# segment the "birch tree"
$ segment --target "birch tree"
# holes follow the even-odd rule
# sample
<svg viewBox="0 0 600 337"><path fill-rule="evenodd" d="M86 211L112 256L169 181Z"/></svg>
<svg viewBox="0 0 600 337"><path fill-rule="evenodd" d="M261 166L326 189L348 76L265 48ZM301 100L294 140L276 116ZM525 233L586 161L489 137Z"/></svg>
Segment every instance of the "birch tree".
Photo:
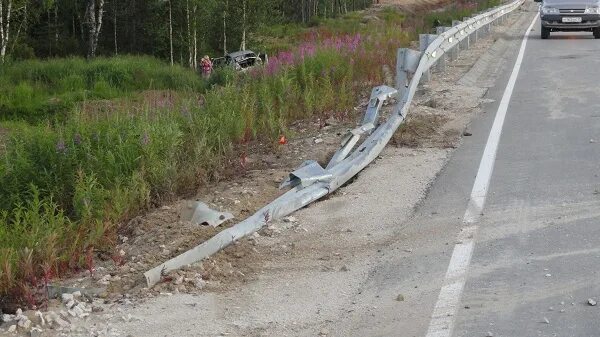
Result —
<svg viewBox="0 0 600 337"><path fill-rule="evenodd" d="M13 0L0 0L0 60L3 64L5 62L6 54L7 47L10 39L10 28Z"/></svg>
<svg viewBox="0 0 600 337"><path fill-rule="evenodd" d="M225 0L225 4L223 12L223 47L224 55L228 54L227 49L227 21L229 5L229 1Z"/></svg>
<svg viewBox="0 0 600 337"><path fill-rule="evenodd" d="M240 50L246 50L246 40L247 20L247 0L241 0L243 1L242 18L242 37Z"/></svg>
<svg viewBox="0 0 600 337"><path fill-rule="evenodd" d="M87 0L86 7L85 15L84 19L88 29L88 52L87 54L88 58L93 58L96 56L96 52L98 44L98 41L102 26L104 10L104 6L105 0Z"/></svg>
<svg viewBox="0 0 600 337"><path fill-rule="evenodd" d="M168 0L169 10L169 33L170 53L170 63L172 67L174 64L174 58L173 37L173 29L172 8L172 0Z"/></svg>

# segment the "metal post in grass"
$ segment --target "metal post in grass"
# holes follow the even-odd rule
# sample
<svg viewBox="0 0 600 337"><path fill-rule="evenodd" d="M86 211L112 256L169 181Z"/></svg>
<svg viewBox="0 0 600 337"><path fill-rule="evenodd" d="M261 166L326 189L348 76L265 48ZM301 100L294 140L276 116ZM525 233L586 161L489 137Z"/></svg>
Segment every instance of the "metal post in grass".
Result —
<svg viewBox="0 0 600 337"><path fill-rule="evenodd" d="M398 97L404 97L405 94L410 82L410 79L414 73L415 73L421 58L422 53L411 49L405 48L399 48L397 54L397 67L396 88L399 92Z"/></svg>

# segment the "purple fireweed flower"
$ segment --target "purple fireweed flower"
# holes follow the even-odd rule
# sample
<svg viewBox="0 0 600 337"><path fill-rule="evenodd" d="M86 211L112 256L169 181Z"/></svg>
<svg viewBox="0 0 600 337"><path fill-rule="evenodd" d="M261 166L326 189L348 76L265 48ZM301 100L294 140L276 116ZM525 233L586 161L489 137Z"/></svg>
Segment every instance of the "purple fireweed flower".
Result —
<svg viewBox="0 0 600 337"><path fill-rule="evenodd" d="M363 41L361 34L345 35L331 37L318 41L319 35L315 31L308 36L308 41L303 43L293 50L280 52L270 57L269 61L265 67L263 73L268 76L274 75L283 69L297 64L305 60L305 58L314 57L319 50L334 50L340 53L346 53L365 52L360 49Z"/></svg>
<svg viewBox="0 0 600 337"><path fill-rule="evenodd" d="M147 146L150 142L150 138L148 133L146 132L145 132L141 139L141 143L143 146Z"/></svg>
<svg viewBox="0 0 600 337"><path fill-rule="evenodd" d="M191 114L189 110L188 106L183 106L181 110L181 114L184 118L191 119Z"/></svg>
<svg viewBox="0 0 600 337"><path fill-rule="evenodd" d="M82 138L80 134L78 133L77 132L74 136L73 141L75 145L80 145L82 142Z"/></svg>
<svg viewBox="0 0 600 337"><path fill-rule="evenodd" d="M57 142L56 147L56 151L59 153L63 153L63 154L67 152L67 148L64 140L62 139L61 139Z"/></svg>

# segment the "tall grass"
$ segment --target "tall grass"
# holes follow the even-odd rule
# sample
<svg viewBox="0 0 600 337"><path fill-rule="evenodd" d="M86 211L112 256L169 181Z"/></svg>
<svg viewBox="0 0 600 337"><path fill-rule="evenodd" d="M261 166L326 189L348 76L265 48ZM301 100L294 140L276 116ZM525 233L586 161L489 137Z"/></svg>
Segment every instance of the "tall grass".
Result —
<svg viewBox="0 0 600 337"><path fill-rule="evenodd" d="M64 119L65 115L76 103L84 100L107 99L121 97L140 90L163 89L189 90L198 91L206 88L207 84L195 74L182 67L165 67L161 61L150 57L121 56L112 58L98 58L90 61L80 58L54 59L46 61L36 60L24 61L0 66L0 120L15 119L38 122L50 117Z"/></svg>
<svg viewBox="0 0 600 337"><path fill-rule="evenodd" d="M393 68L397 48L410 42L412 35L402 28L405 19L402 14L388 10L380 13L381 18L364 23L362 18L354 14L337 21L327 21L320 28L299 32L292 47L274 54L266 67L235 75L229 70L218 71L208 82L203 82L192 72L147 58L129 57L88 61L76 59L24 62L0 68L0 87L8 90L0 94L1 118L13 120L1 123L0 173L0 298L31 298L32 289L71 270L90 267L90 255L97 249L112 249L119 224L137 213L222 174L237 145L257 138L269 142L286 133L290 122L307 118L348 117L359 93L384 81L382 65L387 64ZM115 105L109 113L90 113L89 107L74 104L80 100L107 99L123 96L144 89L177 89L175 94L153 91L146 92L154 103L135 106L137 99L132 96L129 104Z"/></svg>

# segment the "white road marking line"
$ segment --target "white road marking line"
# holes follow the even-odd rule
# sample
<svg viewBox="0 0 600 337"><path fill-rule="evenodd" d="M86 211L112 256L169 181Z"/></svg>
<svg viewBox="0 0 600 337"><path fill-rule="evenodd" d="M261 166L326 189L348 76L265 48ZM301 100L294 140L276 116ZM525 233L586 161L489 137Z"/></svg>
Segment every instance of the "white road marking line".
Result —
<svg viewBox="0 0 600 337"><path fill-rule="evenodd" d="M532 29L538 18L538 13L525 34L513 69L499 106L485 147L466 211L463 218L463 224L468 226L463 228L458 238L458 242L455 246L453 252L441 291L434 309L426 337L451 337L454 329L455 318L466 280L467 273L471 260L475 243L475 237L478 227L474 224L478 222L484 207L494 166L499 143L508 107L522 63L528 39Z"/></svg>

